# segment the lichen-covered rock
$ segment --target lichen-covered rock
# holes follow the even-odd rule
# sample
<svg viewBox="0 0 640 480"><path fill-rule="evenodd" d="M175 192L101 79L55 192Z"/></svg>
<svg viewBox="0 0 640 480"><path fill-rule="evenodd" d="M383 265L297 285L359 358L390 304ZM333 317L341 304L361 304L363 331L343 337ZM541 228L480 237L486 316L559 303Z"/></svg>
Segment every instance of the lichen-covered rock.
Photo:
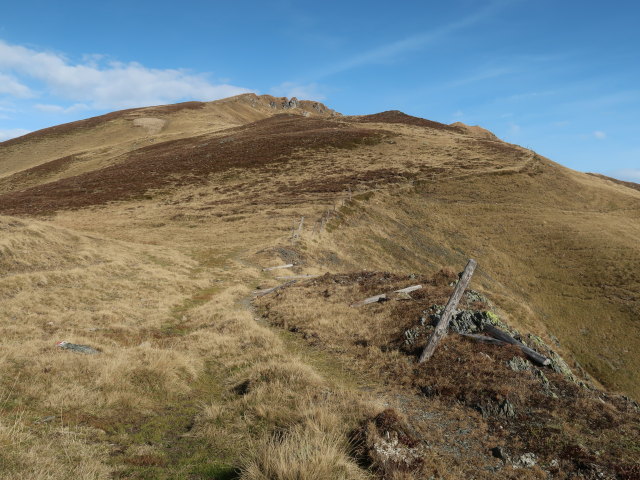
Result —
<svg viewBox="0 0 640 480"><path fill-rule="evenodd" d="M398 472L420 472L424 463L425 448L424 444L401 416L393 409L386 409L368 422L358 431L353 439L359 456L368 463L384 478L394 478Z"/></svg>
<svg viewBox="0 0 640 480"><path fill-rule="evenodd" d="M477 333L482 331L486 325L493 325L505 328L498 316L492 312L488 311L470 310L456 310L449 324L449 330L454 332L467 334L472 333ZM428 323L434 325L439 321L445 307L438 305L432 305L429 309L425 310L421 318L421 322L423 325Z"/></svg>
<svg viewBox="0 0 640 480"><path fill-rule="evenodd" d="M515 406L507 399L501 402L498 402L486 399L476 405L475 407L485 418L497 416L502 416L508 418L513 418L516 414Z"/></svg>
<svg viewBox="0 0 640 480"><path fill-rule="evenodd" d="M536 454L530 452L521 455L517 460L513 462L514 468L531 468L535 466L537 462Z"/></svg>
<svg viewBox="0 0 640 480"><path fill-rule="evenodd" d="M488 299L485 296L474 290L469 289L464 293L464 298L468 304L478 302L483 303L488 305L490 303Z"/></svg>
<svg viewBox="0 0 640 480"><path fill-rule="evenodd" d="M521 357L517 356L507 362L508 367L512 370L517 372L524 371L530 371L532 368L532 364L527 360Z"/></svg>

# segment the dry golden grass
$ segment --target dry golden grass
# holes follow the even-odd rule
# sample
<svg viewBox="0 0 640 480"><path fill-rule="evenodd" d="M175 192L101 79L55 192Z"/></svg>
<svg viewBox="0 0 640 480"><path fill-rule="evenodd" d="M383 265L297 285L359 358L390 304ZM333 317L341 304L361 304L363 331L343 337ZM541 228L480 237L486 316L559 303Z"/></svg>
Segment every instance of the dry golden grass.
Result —
<svg viewBox="0 0 640 480"><path fill-rule="evenodd" d="M283 111L283 99L264 95L247 94L206 103L194 102L183 104L133 109L109 114L97 120L90 119L73 124L60 126L31 134L23 139L15 139L0 145L0 192L16 189L16 184L32 186L77 175L120 162L125 154L150 145L205 133L210 133L256 121ZM293 112L311 115L330 115L332 111L314 102L304 102ZM12 175L69 156L74 160L60 168L46 170L40 169L28 176ZM150 124L162 128L148 128ZM276 106L271 108L270 102L274 102Z"/></svg>
<svg viewBox="0 0 640 480"><path fill-rule="evenodd" d="M638 311L638 191L564 169L523 149L485 139L482 132L455 133L403 124L369 123L364 127L386 131L380 144L296 151L284 162L251 169L232 168L211 175L201 184L148 192L143 198L60 212L44 221L0 217L0 325L3 342L1 386L4 390L2 437L8 439L0 457L14 478L67 478L65 471L86 478L364 478L371 473L354 458L349 435L389 405L425 413L424 432L438 447L426 466L442 478L463 478L471 465L497 466L486 450L496 441L479 415L435 399L425 400L398 388L389 389L377 371L352 370L351 339L360 340L354 365L375 366L390 355L398 366L407 359L376 347L393 325L411 321L408 315L391 317L382 308L359 312L346 306L355 298L329 288L332 302L317 303L325 288L309 291L310 303L299 302L293 288L278 295L282 316L271 325L256 323L249 300L252 289L280 284L276 276L379 270L422 277L447 266L461 268L471 255L481 263L472 287L489 295L506 322L553 342L551 334L561 339L561 350L604 384L637 395L638 339L633 321ZM13 177L1 187L22 188L113 164L118 154L156 142L216 131L270 115L270 107L251 105L251 97L170 113L140 111L133 116L171 119L154 137L125 117L93 129L1 148L3 175L78 151L83 160L34 180ZM99 356L82 356L54 348L59 339L91 345L103 350ZM293 245L289 236L302 215L306 218L302 239ZM261 272L261 267L292 261L298 264L288 271ZM502 468L502 478L522 478L523 472ZM299 327L299 333L282 332L283 325ZM341 129L350 126L349 118L335 120ZM436 284L429 295L447 295ZM329 220L318 234L321 218ZM34 423L54 415L52 422ZM104 143L106 134L118 141Z"/></svg>

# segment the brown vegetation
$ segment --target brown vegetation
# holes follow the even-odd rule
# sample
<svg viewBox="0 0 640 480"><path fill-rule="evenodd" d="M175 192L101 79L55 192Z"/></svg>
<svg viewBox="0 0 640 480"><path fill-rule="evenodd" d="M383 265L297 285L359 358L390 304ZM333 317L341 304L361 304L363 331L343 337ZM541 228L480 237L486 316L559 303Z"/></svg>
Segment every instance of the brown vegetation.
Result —
<svg viewBox="0 0 640 480"><path fill-rule="evenodd" d="M515 372L505 364L521 357L514 348L479 345L451 334L428 364L418 369L414 359L430 327L419 322L432 303L445 303L457 270L472 256L480 261L472 286L492 300L467 302L467 308L492 309L512 328L538 335L564 357L577 375L636 395L638 336L633 332L638 310L638 191L568 170L529 151L462 127L450 127L392 112L366 120L338 117L321 105L248 95L174 111L140 109L94 126L0 146L0 208L4 212L51 215L46 221L5 217L0 222L0 330L5 340L0 387L0 460L5 478L175 478L206 479L371 478L544 478L572 472L584 478L632 478L637 472L637 415L628 399L576 386L559 374L537 369ZM418 283L425 285L408 300L396 299L358 309L348 307L354 300ZM262 298L257 304L265 320L253 312L249 292L286 281L273 277L299 274L320 275ZM61 339L98 348L99 355L82 355L54 346ZM160 133L151 133L132 124L139 117L168 121ZM261 267L294 262L293 268L264 273ZM291 231L305 217L302 235L292 245ZM520 466L524 454L535 454L537 466Z"/></svg>
<svg viewBox="0 0 640 480"><path fill-rule="evenodd" d="M361 272L347 275L326 275L260 300L260 309L269 321L299 335L315 348L331 351L348 368L372 382L382 382L387 390L406 396L422 397L425 410L430 399L437 399L456 411L461 408L469 415L481 414L481 422L491 435L490 439L476 437L486 456L482 463L488 464L491 449L502 446L514 460L523 454L534 453L538 464L562 478L570 478L571 473L588 476L599 472L605 475L631 478L637 461L637 440L640 436L640 410L634 402L619 396L608 395L591 387L582 387L548 368L537 368L525 360L520 360L523 370L514 370L509 366L514 358L523 359L522 351L515 347L478 344L453 334L446 338L432 359L421 365L416 361L429 336L418 326L429 319L425 306L444 303L452 290L450 272L441 272L432 278L400 277L386 273ZM446 451L452 438L435 439L428 433L433 421L421 419L420 410L395 402L394 406L409 419L400 421L396 413L389 411L364 424L358 435L358 441L371 464L385 478L419 478L438 471L438 466L424 451L418 455L416 447L428 441L431 448ZM412 293L413 300L393 300L356 309L349 307L353 301L376 292L389 291L412 283L424 284L425 288ZM510 478L508 471L493 470L492 478ZM382 438L394 448L373 447ZM479 467L477 462L470 469L463 474L471 475ZM450 413L439 410L443 421ZM461 308L478 307L467 304Z"/></svg>
<svg viewBox="0 0 640 480"><path fill-rule="evenodd" d="M207 182L209 174L223 172L232 168L241 169L266 168L275 163L287 161L297 150L337 148L346 149L354 148L361 144L376 144L382 135L378 131L350 128L343 124L326 120L302 117L295 115L280 115L235 129L224 135L212 137L206 136L177 140L139 149L114 166L0 196L0 213L13 215L26 214L47 214L63 209L78 208L142 196L151 189L159 189Z"/></svg>

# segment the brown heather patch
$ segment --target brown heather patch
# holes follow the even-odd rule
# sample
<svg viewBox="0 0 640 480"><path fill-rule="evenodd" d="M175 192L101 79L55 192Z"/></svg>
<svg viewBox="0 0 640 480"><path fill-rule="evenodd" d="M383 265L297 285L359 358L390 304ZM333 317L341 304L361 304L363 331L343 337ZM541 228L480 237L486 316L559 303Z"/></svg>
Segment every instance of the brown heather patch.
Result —
<svg viewBox="0 0 640 480"><path fill-rule="evenodd" d="M423 127L450 132L459 133L465 133L465 130L459 127L451 126L422 118L408 115L400 111L393 110L369 115L351 117L347 117L347 120L362 123L383 123L400 124Z"/></svg>
<svg viewBox="0 0 640 480"><path fill-rule="evenodd" d="M472 342L455 334L446 337L430 361L421 365L415 362L429 337L422 335L409 347L405 342L404 331L418 325L422 311L432 304L444 304L453 289L448 286L453 277L450 269L431 277L409 277L380 272L361 272L323 276L286 289L280 293L259 300L258 306L267 320L300 336L315 348L324 349L341 358L344 365L371 381L383 382L387 390L422 396L426 410L432 400L443 401L453 408L460 406L475 415L481 414L497 445L504 445L514 458L526 452L535 452L541 465L550 465L554 459L560 462L561 479L572 473L590 476L599 469L611 475L634 471L640 434L640 410L629 401L597 390L580 387L547 368L516 372L507 367L507 362L515 357L522 357L521 351L514 346L500 347ZM412 293L413 300L392 300L352 309L349 304L368 296L419 283L425 285L424 289ZM378 438L368 425L359 437L368 450L374 464L379 463L371 443ZM415 430L422 430L420 414L408 408L404 413ZM418 471L424 465L392 464L392 471ZM479 437L478 442L488 450L493 446ZM494 478L509 478L504 470ZM425 468L433 469L435 464L428 461ZM382 419L374 419L373 424L384 423ZM577 444L582 449L580 454L575 451ZM383 469L385 479L391 472Z"/></svg>
<svg viewBox="0 0 640 480"><path fill-rule="evenodd" d="M225 136L202 136L166 142L140 149L128 155L127 159L116 165L18 192L14 192L0 196L0 212L13 215L22 214L45 214L64 209L72 209L143 196L150 190L205 182L210 174L223 172L230 169L260 169L276 164L286 163L291 155L302 150L311 150L332 148L351 149L363 144L373 144L379 141L381 135L378 131L353 128L338 122L315 118L308 118L285 114L262 120L246 126L230 129Z"/></svg>
<svg viewBox="0 0 640 480"><path fill-rule="evenodd" d="M55 174L65 169L77 160L78 155L74 154L63 157L16 173L6 178L0 178L0 192L6 193L18 189L23 189L27 186L33 183L41 183Z"/></svg>

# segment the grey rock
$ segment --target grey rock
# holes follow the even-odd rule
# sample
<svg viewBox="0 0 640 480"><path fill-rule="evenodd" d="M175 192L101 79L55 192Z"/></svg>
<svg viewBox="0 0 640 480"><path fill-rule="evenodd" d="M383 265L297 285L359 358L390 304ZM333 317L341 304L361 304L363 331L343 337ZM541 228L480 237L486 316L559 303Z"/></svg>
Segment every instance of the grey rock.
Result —
<svg viewBox="0 0 640 480"><path fill-rule="evenodd" d="M522 357L516 356L507 362L507 366L512 370L517 372L524 371L528 371L532 369L532 364L528 361Z"/></svg>
<svg viewBox="0 0 640 480"><path fill-rule="evenodd" d="M404 339L405 344L409 346L413 345L416 341L421 335L423 329L419 327L415 327L405 331L404 333L405 341Z"/></svg>
<svg viewBox="0 0 640 480"><path fill-rule="evenodd" d="M78 353L89 354L99 354L100 352L92 347L85 345L75 344L64 341L62 341L56 344L58 347L66 350L70 350Z"/></svg>
<svg viewBox="0 0 640 480"><path fill-rule="evenodd" d="M536 465L537 461L535 454L530 452L522 455L513 463L514 467L519 468L530 468Z"/></svg>
<svg viewBox="0 0 640 480"><path fill-rule="evenodd" d="M499 414L508 418L512 418L515 417L515 408L512 403L507 400L506 400L500 405L499 410Z"/></svg>

